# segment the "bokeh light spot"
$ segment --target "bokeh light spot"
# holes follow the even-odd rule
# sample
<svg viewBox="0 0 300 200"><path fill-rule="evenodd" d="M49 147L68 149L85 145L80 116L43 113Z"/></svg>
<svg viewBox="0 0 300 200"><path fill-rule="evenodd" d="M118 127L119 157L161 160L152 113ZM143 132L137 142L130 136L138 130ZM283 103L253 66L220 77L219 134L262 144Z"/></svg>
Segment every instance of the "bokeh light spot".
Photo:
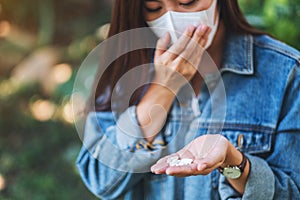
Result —
<svg viewBox="0 0 300 200"><path fill-rule="evenodd" d="M72 109L72 105L69 101L63 108L63 117L66 122L70 123L74 123L74 115Z"/></svg>
<svg viewBox="0 0 300 200"><path fill-rule="evenodd" d="M38 100L34 102L30 107L31 112L33 116L36 120L43 121L47 121L51 119L55 111L56 107L53 103L47 100Z"/></svg>
<svg viewBox="0 0 300 200"><path fill-rule="evenodd" d="M53 67L51 74L53 79L57 84L61 84L67 82L70 78L72 74L72 69L70 65L68 64L62 63L64 64L59 64Z"/></svg>
<svg viewBox="0 0 300 200"><path fill-rule="evenodd" d="M6 187L6 181L4 177L0 174L0 191L4 190Z"/></svg>
<svg viewBox="0 0 300 200"><path fill-rule="evenodd" d="M7 21L1 21L0 24L0 37L7 37L9 34L11 30L11 24Z"/></svg>

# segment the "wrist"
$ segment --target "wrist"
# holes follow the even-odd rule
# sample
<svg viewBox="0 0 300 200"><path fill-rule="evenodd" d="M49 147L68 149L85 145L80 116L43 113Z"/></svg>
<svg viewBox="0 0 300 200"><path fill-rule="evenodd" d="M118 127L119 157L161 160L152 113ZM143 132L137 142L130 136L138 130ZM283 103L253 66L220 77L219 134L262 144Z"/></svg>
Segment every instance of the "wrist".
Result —
<svg viewBox="0 0 300 200"><path fill-rule="evenodd" d="M152 101L156 103L162 103L163 106L165 102L172 102L176 95L177 94L175 89L172 88L157 82L152 82L147 92L144 97L149 98L150 98L150 101Z"/></svg>
<svg viewBox="0 0 300 200"><path fill-rule="evenodd" d="M236 149L232 146L229 150L226 157L225 161L223 163L219 168L219 172L223 174L226 177L230 179L238 179L242 177L247 177L248 172L247 167L248 160L246 156L240 151ZM246 175L243 175L245 170L246 170ZM241 160L240 158L241 156Z"/></svg>
<svg viewBox="0 0 300 200"><path fill-rule="evenodd" d="M236 166L240 164L241 164L241 163L243 159L243 157L242 152L241 152L237 149L229 142L228 148L226 154L225 160L224 161L220 167L225 168L223 167L232 166Z"/></svg>
<svg viewBox="0 0 300 200"><path fill-rule="evenodd" d="M226 153L227 153L225 160L221 166L219 167L219 171L224 175L230 184L236 191L242 195L245 191L246 184L250 170L251 164L247 157L240 151L235 148L230 142L229 146Z"/></svg>
<svg viewBox="0 0 300 200"><path fill-rule="evenodd" d="M149 142L151 142L161 130L165 122L167 115L172 104L174 100L176 94L175 94L167 88L159 84L158 84L152 82L144 96L139 103L136 108L136 112L137 120L143 133L145 139Z"/></svg>
<svg viewBox="0 0 300 200"><path fill-rule="evenodd" d="M183 86L187 83L188 83L188 80L183 77L182 75L178 74L176 74L175 77L171 78L167 78L155 77L154 78L152 81L152 85L154 85L159 86L165 90L167 90L175 95L176 95Z"/></svg>

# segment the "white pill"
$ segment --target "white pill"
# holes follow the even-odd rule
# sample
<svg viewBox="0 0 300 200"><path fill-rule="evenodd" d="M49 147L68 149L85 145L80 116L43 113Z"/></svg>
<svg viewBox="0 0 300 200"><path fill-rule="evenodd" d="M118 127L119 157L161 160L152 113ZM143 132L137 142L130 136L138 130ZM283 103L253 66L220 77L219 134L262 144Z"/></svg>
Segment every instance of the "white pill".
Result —
<svg viewBox="0 0 300 200"><path fill-rule="evenodd" d="M173 156L167 159L167 163L169 163L169 164L178 160L179 160L179 157L177 156Z"/></svg>
<svg viewBox="0 0 300 200"><path fill-rule="evenodd" d="M178 161L181 161L177 164L180 164L177 166L187 165L192 164L193 160L194 159L182 159Z"/></svg>
<svg viewBox="0 0 300 200"><path fill-rule="evenodd" d="M172 157L167 160L167 163L171 166L182 166L192 164L193 160L194 159L183 158L185 159L180 159L176 156Z"/></svg>

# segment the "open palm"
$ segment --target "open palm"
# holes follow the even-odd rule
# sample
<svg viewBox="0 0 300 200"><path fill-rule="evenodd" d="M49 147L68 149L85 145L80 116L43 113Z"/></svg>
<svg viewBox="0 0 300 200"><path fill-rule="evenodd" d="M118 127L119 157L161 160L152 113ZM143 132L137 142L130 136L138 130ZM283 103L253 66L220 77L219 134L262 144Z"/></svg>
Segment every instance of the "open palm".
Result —
<svg viewBox="0 0 300 200"><path fill-rule="evenodd" d="M158 174L166 174L176 176L206 175L223 164L226 158L228 148L230 144L228 140L224 136L217 134L207 134L197 138L192 141L182 149L175 153L162 158L155 163L151 168L151 172ZM173 158L184 159L191 159L194 161L190 164L176 166L170 165L169 160Z"/></svg>

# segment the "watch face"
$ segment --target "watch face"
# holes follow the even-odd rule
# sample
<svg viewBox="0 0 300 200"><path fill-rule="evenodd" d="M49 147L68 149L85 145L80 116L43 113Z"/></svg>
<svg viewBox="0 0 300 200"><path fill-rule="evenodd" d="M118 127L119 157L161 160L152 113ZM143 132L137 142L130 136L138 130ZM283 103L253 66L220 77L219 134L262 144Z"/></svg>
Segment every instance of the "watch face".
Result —
<svg viewBox="0 0 300 200"><path fill-rule="evenodd" d="M225 167L223 170L223 175L228 178L232 179L236 179L240 177L241 175L241 170L237 167Z"/></svg>

